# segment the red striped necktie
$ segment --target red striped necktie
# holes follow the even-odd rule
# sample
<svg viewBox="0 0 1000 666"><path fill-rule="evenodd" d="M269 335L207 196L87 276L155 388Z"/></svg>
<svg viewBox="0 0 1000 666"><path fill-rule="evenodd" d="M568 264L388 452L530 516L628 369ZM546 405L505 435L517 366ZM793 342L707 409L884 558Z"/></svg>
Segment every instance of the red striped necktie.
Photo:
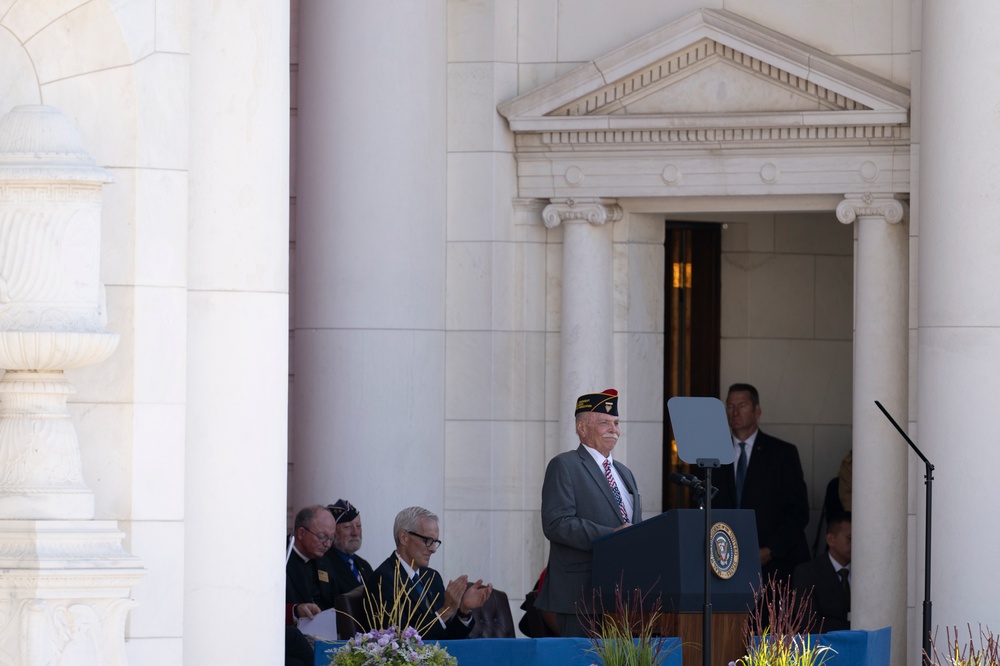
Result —
<svg viewBox="0 0 1000 666"><path fill-rule="evenodd" d="M608 459L604 459L603 465L606 478L617 502L619 506L622 518L625 523L629 522L627 512L621 494L612 474L610 462Z"/></svg>

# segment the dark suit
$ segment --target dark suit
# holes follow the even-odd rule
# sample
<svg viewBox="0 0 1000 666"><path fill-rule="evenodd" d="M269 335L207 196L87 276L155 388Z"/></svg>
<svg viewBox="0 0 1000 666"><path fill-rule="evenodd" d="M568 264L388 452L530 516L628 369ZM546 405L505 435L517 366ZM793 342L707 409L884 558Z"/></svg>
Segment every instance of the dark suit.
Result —
<svg viewBox="0 0 1000 666"><path fill-rule="evenodd" d="M792 575L796 565L808 559L809 553L804 531L809 519L808 496L798 452L794 445L766 434L758 430L746 474L741 502L737 505L734 472L734 464L723 465L712 477L713 483L719 490L712 502L713 508L728 509L754 509L759 546L771 548L773 559L760 570L765 579L774 574L783 580Z"/></svg>
<svg viewBox="0 0 1000 666"><path fill-rule="evenodd" d="M335 596L352 590L362 584L356 578L344 556L331 546L322 559L327 561ZM371 565L361 557L355 554L353 557L355 565L362 577L364 584L369 585L373 572Z"/></svg>
<svg viewBox="0 0 1000 666"><path fill-rule="evenodd" d="M289 556L286 565L286 634L285 638L286 650L285 666L298 666L312 663L312 647L294 624L292 613L294 605L304 603L316 603L323 611L332 607L335 594L331 581L328 562L323 558L319 558L314 565L311 560L304 560L294 549Z"/></svg>
<svg viewBox="0 0 1000 666"><path fill-rule="evenodd" d="M535 603L536 607L542 610L575 616L578 604L592 605L591 569L593 540L611 533L624 522L617 502L602 470L583 444L576 449L555 456L547 466L542 489L542 529L551 544L546 576ZM633 509L632 523L641 521L641 502L634 476L627 467L615 460L614 465L625 486L619 492L631 494Z"/></svg>
<svg viewBox="0 0 1000 666"><path fill-rule="evenodd" d="M445 589L442 577L436 570L428 567L418 571L417 579L424 592L422 601L420 592L413 580L403 580L407 592L400 599L402 618L414 618L419 625L424 625L442 611L444 604ZM392 609L395 595L395 584L397 579L405 579L407 574L394 551L374 572L372 582L380 597L383 606ZM467 638L474 624L472 620L467 627L455 613L444 627L436 618L421 634L423 640L450 640ZM381 622L375 622L374 625L387 625L384 617Z"/></svg>
<svg viewBox="0 0 1000 666"><path fill-rule="evenodd" d="M812 591L812 608L816 616L815 620L809 629L812 634L818 631L822 622L822 632L850 629L849 615L850 609L850 599L841 582L828 553L824 552L815 558L796 567L793 577L793 584L800 596Z"/></svg>
<svg viewBox="0 0 1000 666"><path fill-rule="evenodd" d="M316 603L323 611L333 607L333 600L336 594L332 581L329 562L324 558L319 558L315 564L315 569L311 561L305 561L294 549L288 559L286 566L286 604Z"/></svg>

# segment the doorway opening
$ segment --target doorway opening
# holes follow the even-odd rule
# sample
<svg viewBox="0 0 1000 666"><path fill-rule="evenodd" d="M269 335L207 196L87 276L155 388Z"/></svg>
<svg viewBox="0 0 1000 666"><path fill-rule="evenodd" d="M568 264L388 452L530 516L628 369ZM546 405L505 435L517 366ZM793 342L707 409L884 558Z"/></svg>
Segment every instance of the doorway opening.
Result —
<svg viewBox="0 0 1000 666"><path fill-rule="evenodd" d="M693 473L692 467L679 459L667 408L666 401L675 396L718 396L720 371L721 305L721 223L671 221L666 221L665 259L665 302L664 403L663 480L673 472ZM673 484L663 483L662 510L693 507L697 504L688 489Z"/></svg>

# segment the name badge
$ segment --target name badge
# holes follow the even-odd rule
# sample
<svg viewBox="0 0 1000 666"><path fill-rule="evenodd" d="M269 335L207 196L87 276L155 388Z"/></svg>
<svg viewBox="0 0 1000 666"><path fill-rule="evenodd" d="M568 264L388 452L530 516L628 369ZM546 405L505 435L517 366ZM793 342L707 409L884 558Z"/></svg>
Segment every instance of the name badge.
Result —
<svg viewBox="0 0 1000 666"><path fill-rule="evenodd" d="M318 576L319 580L324 583L329 583L330 581L329 576L327 572L322 570L318 570Z"/></svg>

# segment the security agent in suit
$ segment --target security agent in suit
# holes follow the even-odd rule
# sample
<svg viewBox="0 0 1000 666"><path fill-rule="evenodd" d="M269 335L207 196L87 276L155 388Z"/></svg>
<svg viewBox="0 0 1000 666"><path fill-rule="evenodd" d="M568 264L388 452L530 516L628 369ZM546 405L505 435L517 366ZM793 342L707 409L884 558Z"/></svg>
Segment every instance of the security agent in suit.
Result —
<svg viewBox="0 0 1000 666"><path fill-rule="evenodd" d="M358 508L347 500L339 499L334 503L326 507L334 517L336 526L332 545L324 556L328 563L335 595L343 594L369 582L373 573L371 565L357 553L362 544L362 524Z"/></svg>
<svg viewBox="0 0 1000 666"><path fill-rule="evenodd" d="M535 603L538 609L555 613L560 636L586 636L586 629L577 614L592 615L592 543L594 539L607 535L641 520L641 503L635 478L628 468L610 457L619 437L618 394L613 388L601 392L580 396L576 406L576 429L581 443L577 449L557 455L548 463L542 489L542 527L550 546L547 574ZM603 468L606 460L618 492L616 496Z"/></svg>
<svg viewBox="0 0 1000 666"><path fill-rule="evenodd" d="M810 557L804 531L809 519L808 496L798 452L794 445L766 434L758 429L758 420L761 414L759 395L753 385L740 383L731 386L727 395L726 410L734 446L735 460L733 464L723 465L717 475L713 475L713 483L717 483L719 491L713 501L713 508L754 510L760 551L761 576L766 580L773 575L784 581L793 573L795 566ZM744 442L746 468L741 495L737 491L737 470L740 464L741 451L740 442Z"/></svg>
<svg viewBox="0 0 1000 666"><path fill-rule="evenodd" d="M438 517L428 510L420 507L410 507L397 514L393 527L396 549L374 572L373 581L382 605L380 609L368 609L369 618L375 628L385 628L401 617L406 625L416 628L424 640L446 640L467 638L474 624L471 611L482 606L492 593L492 584L484 585L481 579L469 586L468 575L462 575L445 585L439 572L429 567L430 558L440 545ZM394 609L391 618L378 611L383 609ZM404 589L397 590L397 583Z"/></svg>
<svg viewBox="0 0 1000 666"><path fill-rule="evenodd" d="M311 648L294 623L300 618L311 618L322 610L332 607L334 592L328 566L323 557L333 540L336 524L332 514L324 506L314 505L303 508L297 513L294 525L294 542L286 564L286 666L295 666L312 663Z"/></svg>
<svg viewBox="0 0 1000 666"><path fill-rule="evenodd" d="M844 630L850 629L850 573L851 551L851 517L849 512L828 518L826 535L827 551L821 553L815 558L796 567L793 576L793 585L800 597L811 592L812 606L816 618L807 630L811 633Z"/></svg>

